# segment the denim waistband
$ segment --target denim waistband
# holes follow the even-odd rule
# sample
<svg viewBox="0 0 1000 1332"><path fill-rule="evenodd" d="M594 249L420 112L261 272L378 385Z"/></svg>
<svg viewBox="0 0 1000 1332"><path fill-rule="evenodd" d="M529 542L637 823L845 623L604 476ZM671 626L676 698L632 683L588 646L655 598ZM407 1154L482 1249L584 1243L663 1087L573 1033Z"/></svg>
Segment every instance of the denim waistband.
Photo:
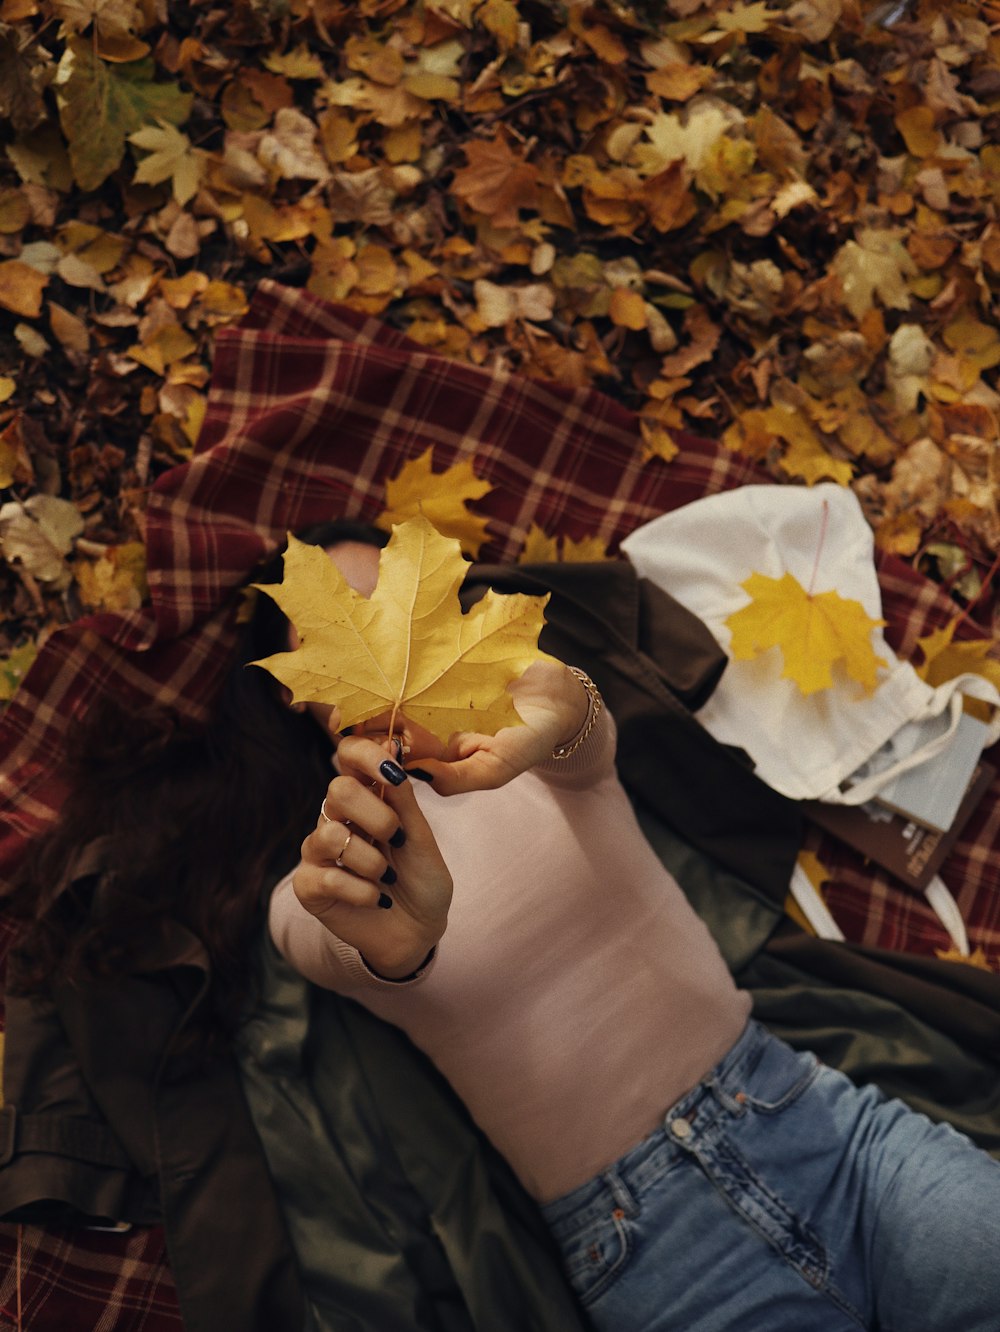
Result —
<svg viewBox="0 0 1000 1332"><path fill-rule="evenodd" d="M722 1113L739 1105L741 1084L746 1074L757 1064L766 1043L774 1038L752 1018L732 1048L703 1079L665 1111L663 1124L598 1175L541 1208L544 1218L560 1243L595 1219L608 1214L609 1206L622 1208L628 1214L635 1202L674 1162L685 1149L681 1146L708 1128Z"/></svg>

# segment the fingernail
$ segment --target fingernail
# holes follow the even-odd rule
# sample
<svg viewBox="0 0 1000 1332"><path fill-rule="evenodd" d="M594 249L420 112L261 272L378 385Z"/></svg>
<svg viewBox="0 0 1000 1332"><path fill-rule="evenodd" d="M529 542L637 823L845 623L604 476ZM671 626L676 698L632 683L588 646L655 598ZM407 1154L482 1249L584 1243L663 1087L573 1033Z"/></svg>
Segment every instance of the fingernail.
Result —
<svg viewBox="0 0 1000 1332"><path fill-rule="evenodd" d="M397 874L393 867L389 866L380 878L380 882L386 885L391 885L397 880Z"/></svg>
<svg viewBox="0 0 1000 1332"><path fill-rule="evenodd" d="M377 904L380 909L390 909L393 905L393 901L391 897L384 893L380 893Z"/></svg>
<svg viewBox="0 0 1000 1332"><path fill-rule="evenodd" d="M406 833L402 826L399 826L389 840L388 844L396 849L402 847L406 841Z"/></svg>
<svg viewBox="0 0 1000 1332"><path fill-rule="evenodd" d="M406 780L407 773L392 760L387 759L380 764L379 771L382 776L389 782L395 786L398 786Z"/></svg>
<svg viewBox="0 0 1000 1332"><path fill-rule="evenodd" d="M409 776L417 779L423 782L432 783L434 779L432 774L420 768L415 767L411 767L405 770Z"/></svg>

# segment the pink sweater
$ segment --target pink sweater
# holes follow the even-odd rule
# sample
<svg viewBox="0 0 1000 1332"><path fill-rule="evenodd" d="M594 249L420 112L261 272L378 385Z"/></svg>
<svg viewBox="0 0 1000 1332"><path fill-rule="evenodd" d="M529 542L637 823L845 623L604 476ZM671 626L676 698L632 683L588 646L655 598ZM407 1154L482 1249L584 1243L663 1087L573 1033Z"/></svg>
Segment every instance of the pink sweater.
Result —
<svg viewBox="0 0 1000 1332"><path fill-rule="evenodd" d="M417 798L434 831L456 885L447 930L430 965L414 980L398 984L375 978L359 956L299 905L287 876L274 891L270 916L273 939L284 956L311 981L349 996L400 1028L431 1058L533 1196L543 1203L568 1192L613 1162L660 1124L666 1109L701 1078L734 1044L749 1017L750 996L737 990L709 933L642 835L613 767L614 727L605 710L590 737L571 758L527 772L499 790L444 797L417 783Z"/></svg>

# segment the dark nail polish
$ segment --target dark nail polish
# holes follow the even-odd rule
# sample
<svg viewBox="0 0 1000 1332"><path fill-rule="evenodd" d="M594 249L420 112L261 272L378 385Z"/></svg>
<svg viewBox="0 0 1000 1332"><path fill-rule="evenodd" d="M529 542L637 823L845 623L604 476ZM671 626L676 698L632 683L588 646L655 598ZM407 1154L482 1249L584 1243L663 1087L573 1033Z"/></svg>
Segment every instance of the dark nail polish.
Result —
<svg viewBox="0 0 1000 1332"><path fill-rule="evenodd" d="M401 825L389 839L389 845L396 849L402 848L406 841L406 833Z"/></svg>
<svg viewBox="0 0 1000 1332"><path fill-rule="evenodd" d="M380 882L388 886L394 883L397 879L397 874L393 867L389 866L380 878Z"/></svg>
<svg viewBox="0 0 1000 1332"><path fill-rule="evenodd" d="M402 784L406 779L407 774L401 767L390 759L387 759L380 764L379 771L382 776L387 781L396 786Z"/></svg>
<svg viewBox="0 0 1000 1332"><path fill-rule="evenodd" d="M411 767L406 770L409 776L426 783L432 783L434 779L432 775L427 771L417 767Z"/></svg>
<svg viewBox="0 0 1000 1332"><path fill-rule="evenodd" d="M393 901L391 897L384 893L381 893L378 899L377 906L382 909L390 909L393 905Z"/></svg>

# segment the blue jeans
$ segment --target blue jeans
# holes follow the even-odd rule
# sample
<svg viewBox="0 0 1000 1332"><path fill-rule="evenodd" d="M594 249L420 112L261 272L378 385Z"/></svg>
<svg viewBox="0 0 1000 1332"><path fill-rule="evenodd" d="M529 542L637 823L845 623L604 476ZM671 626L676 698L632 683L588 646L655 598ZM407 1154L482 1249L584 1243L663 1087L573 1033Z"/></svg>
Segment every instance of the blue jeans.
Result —
<svg viewBox="0 0 1000 1332"><path fill-rule="evenodd" d="M735 1046L706 1079L667 1111L663 1125L606 1171L543 1209L563 1255L567 1273L597 1332L854 1332L997 1332L1000 1327L1000 1165L948 1126L935 1124L870 1087L858 1089L843 1075L796 1051L752 1021Z"/></svg>

